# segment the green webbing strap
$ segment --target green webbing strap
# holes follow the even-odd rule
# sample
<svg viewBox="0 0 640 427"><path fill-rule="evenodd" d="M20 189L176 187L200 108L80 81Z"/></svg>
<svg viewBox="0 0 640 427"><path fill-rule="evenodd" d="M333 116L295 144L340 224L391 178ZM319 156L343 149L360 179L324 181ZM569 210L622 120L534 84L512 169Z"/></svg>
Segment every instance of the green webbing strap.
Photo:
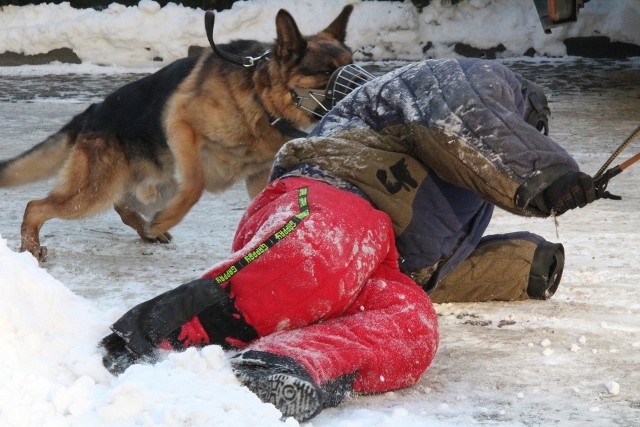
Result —
<svg viewBox="0 0 640 427"><path fill-rule="evenodd" d="M308 191L307 187L299 188L298 195L298 200L300 212L291 217L281 228L270 236L256 248L247 254L231 266L223 273L213 279L219 284L226 282L234 275L242 269L265 253L269 249L296 229L299 224L310 214L307 197Z"/></svg>

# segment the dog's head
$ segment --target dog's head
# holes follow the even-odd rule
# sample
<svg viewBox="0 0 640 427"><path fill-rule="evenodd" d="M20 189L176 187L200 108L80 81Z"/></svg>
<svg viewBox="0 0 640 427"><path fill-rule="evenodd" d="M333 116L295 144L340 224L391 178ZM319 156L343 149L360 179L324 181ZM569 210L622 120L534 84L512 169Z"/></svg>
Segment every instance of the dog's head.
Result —
<svg viewBox="0 0 640 427"><path fill-rule="evenodd" d="M264 104L272 115L289 120L298 125L308 125L317 120L311 113L296 106L292 93L295 88L325 90L332 75L338 68L352 62L352 53L350 48L345 45L346 28L353 6L348 4L328 27L313 35L305 37L301 34L293 17L283 9L279 11L276 17L277 40L271 51L272 57L267 66L267 70L256 77L257 88Z"/></svg>

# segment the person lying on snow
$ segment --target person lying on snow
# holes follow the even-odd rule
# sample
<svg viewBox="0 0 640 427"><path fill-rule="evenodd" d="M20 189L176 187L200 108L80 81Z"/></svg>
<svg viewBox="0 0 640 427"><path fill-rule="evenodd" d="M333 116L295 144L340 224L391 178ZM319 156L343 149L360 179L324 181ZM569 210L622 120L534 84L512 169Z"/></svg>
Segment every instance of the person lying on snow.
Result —
<svg viewBox="0 0 640 427"><path fill-rule="evenodd" d="M421 379L436 353L439 337L433 302L546 299L556 291L564 264L563 247L527 232L482 237L495 205L517 215L545 217L583 206L599 198L591 177L581 172L569 154L539 130L546 131L546 99L539 88L497 62L474 59L447 59L416 62L374 79L357 88L331 110L309 136L291 141L281 148L274 163L273 180L249 205L234 236L233 254L198 278L134 307L111 326L113 333L100 342L106 350L104 365L116 375L135 363L154 362L160 349L181 349L215 344L238 353L229 359L237 378L264 401L273 403L283 414L303 422L317 415L323 408L337 405L349 391L375 393L411 386Z"/></svg>

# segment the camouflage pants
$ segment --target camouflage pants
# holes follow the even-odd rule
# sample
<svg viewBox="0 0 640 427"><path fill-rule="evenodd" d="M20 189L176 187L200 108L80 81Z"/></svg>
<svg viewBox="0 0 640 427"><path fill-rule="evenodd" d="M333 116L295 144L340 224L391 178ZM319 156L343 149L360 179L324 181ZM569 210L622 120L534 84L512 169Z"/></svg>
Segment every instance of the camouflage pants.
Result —
<svg viewBox="0 0 640 427"><path fill-rule="evenodd" d="M430 295L433 303L460 302L507 301L513 301L531 299L546 299L553 295L560 280L564 261L564 250L562 245L548 242L541 237L527 232L514 233L484 237L471 255L450 274L444 278Z"/></svg>

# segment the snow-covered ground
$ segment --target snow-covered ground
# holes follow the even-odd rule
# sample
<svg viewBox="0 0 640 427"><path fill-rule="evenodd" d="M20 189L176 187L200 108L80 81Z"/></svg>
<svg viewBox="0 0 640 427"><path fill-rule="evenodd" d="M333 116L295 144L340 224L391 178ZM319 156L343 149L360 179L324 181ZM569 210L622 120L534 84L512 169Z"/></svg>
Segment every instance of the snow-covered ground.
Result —
<svg viewBox="0 0 640 427"><path fill-rule="evenodd" d="M44 196L53 184L49 181L0 192L0 426L239 426L256 427L281 425L278 412L237 383L227 363L227 356L216 347L167 355L156 366L135 366L116 379L104 370L96 343L108 332L108 325L135 304L197 276L228 253L233 230L248 201L241 184L220 195L207 194L173 231L174 241L167 245L146 245L112 212L87 220L47 222L42 231L43 243L49 247L49 260L41 268L29 254L18 253L21 216L27 201ZM622 201L601 201L558 218L557 226L552 220L524 219L497 211L489 232L529 230L566 245L567 263L562 285L553 300L510 303L438 304L442 344L433 364L416 387L374 396L352 395L340 407L326 410L307 424L315 426L366 427L477 425L640 426L640 226L639 167L638 163L613 180L609 190L624 197ZM505 62L543 85L551 97L551 135L573 153L584 170L593 174L640 121L640 57L626 62L538 58ZM0 160L20 153L63 125L71 116L119 85L141 76L125 69L85 65L0 68L0 116L4 128L0 141ZM285 2L296 18L321 27L337 12L317 9L308 1ZM28 7L29 22L41 21L41 33L56 33L56 13ZM175 38L169 27L155 26L152 40L158 45ZM111 44L105 31L85 40L85 46ZM467 12L499 2L465 1ZM628 17L638 9L637 2L617 2L622 7ZM616 164L638 151L638 140L622 154ZM361 19L370 25L390 18L373 15ZM638 26L621 26L617 32L637 35ZM137 27L110 30L138 37ZM258 22L235 20L235 30ZM475 32L473 37L490 39L493 32ZM193 36L202 38L199 14ZM271 11L271 2L255 1L262 9ZM136 40L125 45L128 50L144 46ZM587 7L604 3L592 0L580 14L588 17ZM357 8L380 7L359 2ZM274 0L273 12L284 3ZM0 35L8 27L0 21ZM393 7L410 10L405 3ZM84 35L85 26L74 29ZM113 51L126 49L112 44ZM299 424L290 418L285 425ZM451 28L453 20L442 27Z"/></svg>
<svg viewBox="0 0 640 427"><path fill-rule="evenodd" d="M462 43L481 49L490 49L502 43L506 50L499 55L506 57L523 55L531 47L541 56L566 56L565 37L608 35L612 40L640 45L640 3L636 0L589 0L579 12L578 22L554 28L551 34L544 34L533 0L466 0L453 7L448 0L434 0L420 12L409 0L403 2L346 0L254 0L236 2L231 9L217 13L214 35L217 44L234 39L252 38L267 42L275 38L275 15L280 8L286 8L297 21L302 32L308 34L321 30L334 19L345 4L355 5L348 29L347 42L354 50L356 60L406 59L411 60L454 55L454 44ZM71 48L83 62L134 67L156 67L187 55L188 46L207 46L203 22L203 11L170 4L162 8L153 0L142 0L136 8L114 4L103 11L71 8L68 3L21 7L7 6L0 9L0 52L12 52L34 55L60 48Z"/></svg>

